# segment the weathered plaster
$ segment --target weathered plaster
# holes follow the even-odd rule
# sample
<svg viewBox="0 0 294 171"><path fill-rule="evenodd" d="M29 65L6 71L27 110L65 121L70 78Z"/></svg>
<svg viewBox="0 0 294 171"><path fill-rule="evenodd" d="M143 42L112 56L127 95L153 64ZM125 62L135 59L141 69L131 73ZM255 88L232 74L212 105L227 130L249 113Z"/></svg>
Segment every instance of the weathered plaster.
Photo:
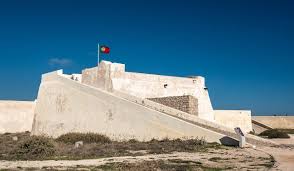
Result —
<svg viewBox="0 0 294 171"><path fill-rule="evenodd" d="M252 119L256 121L272 128L277 128L290 129L294 129L294 116L252 116Z"/></svg>
<svg viewBox="0 0 294 171"><path fill-rule="evenodd" d="M102 61L99 65L99 67L84 70L82 73L82 83L86 84L106 90L111 92L115 90L121 91L137 97L146 98L154 98L172 96L177 96L190 95L195 97L198 101L198 111L197 113L199 117L212 121L214 121L214 115L208 92L205 86L205 78L200 76L191 78L179 77L165 76L149 74L137 73L129 72L125 72L125 64L112 63L107 61Z"/></svg>
<svg viewBox="0 0 294 171"><path fill-rule="evenodd" d="M139 140L149 140L153 138L159 138L157 139L168 138L199 137L203 137L210 142L219 142L225 135L206 129L177 118L165 114L129 101L116 96L116 95L103 90L85 85L67 78L59 71L43 75L39 91L37 104L35 112L36 116L34 122L32 132L33 135L46 135L54 137L70 132L93 132L105 134L113 139L121 140L135 138Z"/></svg>
<svg viewBox="0 0 294 171"><path fill-rule="evenodd" d="M248 132L252 131L251 112L252 111L240 110L214 110L215 120L216 123L226 126L233 129L234 128L239 127L243 130L242 131L249 133Z"/></svg>
<svg viewBox="0 0 294 171"><path fill-rule="evenodd" d="M25 101L0 101L0 133L4 133L8 132L11 133L20 132L31 131L34 115L35 102Z"/></svg>

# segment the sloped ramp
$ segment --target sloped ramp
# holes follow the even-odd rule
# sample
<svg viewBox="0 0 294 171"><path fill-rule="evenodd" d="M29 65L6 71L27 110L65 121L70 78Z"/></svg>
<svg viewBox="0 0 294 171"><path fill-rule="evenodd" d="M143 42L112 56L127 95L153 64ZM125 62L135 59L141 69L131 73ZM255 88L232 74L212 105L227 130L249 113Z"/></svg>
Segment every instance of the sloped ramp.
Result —
<svg viewBox="0 0 294 171"><path fill-rule="evenodd" d="M220 134L227 135L227 137L222 139L222 142L225 142L231 138L238 139L238 137L234 130L232 128L226 127L217 123L213 122L200 118L195 115L192 115L176 109L150 100L133 96L120 91L113 90L113 93L117 96L123 98L127 100L141 105L155 110L160 112L180 119L185 121L196 125L209 130L220 133ZM256 145L264 145L266 146L277 145L277 144L271 141L254 135L248 134L246 136L246 142Z"/></svg>
<svg viewBox="0 0 294 171"><path fill-rule="evenodd" d="M260 122L256 120L252 119L252 123L253 129L256 134L260 134L262 132L266 130L273 129L271 127Z"/></svg>

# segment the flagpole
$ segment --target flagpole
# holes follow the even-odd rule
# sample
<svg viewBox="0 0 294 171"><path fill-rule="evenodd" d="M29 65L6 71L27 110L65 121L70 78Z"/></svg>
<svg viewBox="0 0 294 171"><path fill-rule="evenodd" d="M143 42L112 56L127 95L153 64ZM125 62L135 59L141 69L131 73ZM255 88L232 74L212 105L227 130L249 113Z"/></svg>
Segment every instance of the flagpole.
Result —
<svg viewBox="0 0 294 171"><path fill-rule="evenodd" d="M97 66L99 66L99 62L100 58L99 60L100 56L100 47L98 42L98 62Z"/></svg>

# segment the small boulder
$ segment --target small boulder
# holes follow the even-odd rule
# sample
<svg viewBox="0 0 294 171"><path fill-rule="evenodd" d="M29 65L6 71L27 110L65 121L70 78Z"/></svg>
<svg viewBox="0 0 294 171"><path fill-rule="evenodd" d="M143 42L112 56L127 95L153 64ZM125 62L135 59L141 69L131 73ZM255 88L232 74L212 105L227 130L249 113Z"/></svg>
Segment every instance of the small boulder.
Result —
<svg viewBox="0 0 294 171"><path fill-rule="evenodd" d="M79 147L83 146L83 141L78 141L76 142L75 143L75 148L79 148Z"/></svg>
<svg viewBox="0 0 294 171"><path fill-rule="evenodd" d="M14 141L18 141L18 137L17 136L13 136L12 139Z"/></svg>

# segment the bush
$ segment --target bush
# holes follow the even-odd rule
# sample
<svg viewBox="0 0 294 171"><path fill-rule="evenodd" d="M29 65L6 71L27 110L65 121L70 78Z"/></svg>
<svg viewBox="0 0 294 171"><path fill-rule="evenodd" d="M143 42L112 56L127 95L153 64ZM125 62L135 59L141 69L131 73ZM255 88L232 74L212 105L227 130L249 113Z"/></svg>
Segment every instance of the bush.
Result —
<svg viewBox="0 0 294 171"><path fill-rule="evenodd" d="M83 141L85 143L110 143L111 141L107 136L99 134L91 133L69 133L62 135L57 138L56 141L60 142L73 144L78 141Z"/></svg>
<svg viewBox="0 0 294 171"><path fill-rule="evenodd" d="M20 143L17 147L14 152L16 155L18 159L43 159L51 156L55 154L55 150L53 142L50 138L33 136L31 137L30 137L21 142Z"/></svg>
<svg viewBox="0 0 294 171"><path fill-rule="evenodd" d="M290 136L286 133L277 129L271 129L269 130L264 131L258 135L261 136L267 136L267 137L272 139L273 138L290 138Z"/></svg>

